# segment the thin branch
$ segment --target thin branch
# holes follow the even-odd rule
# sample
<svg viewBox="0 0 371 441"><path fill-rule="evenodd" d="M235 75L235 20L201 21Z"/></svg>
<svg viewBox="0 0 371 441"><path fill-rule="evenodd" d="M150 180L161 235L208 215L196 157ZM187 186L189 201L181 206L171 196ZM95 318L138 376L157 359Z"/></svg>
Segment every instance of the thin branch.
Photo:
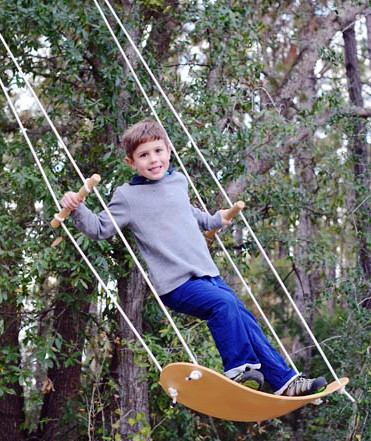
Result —
<svg viewBox="0 0 371 441"><path fill-rule="evenodd" d="M349 216L351 216L371 197L371 193L357 206L357 207L353 209Z"/></svg>
<svg viewBox="0 0 371 441"><path fill-rule="evenodd" d="M331 340L342 338L342 335L335 335L337 336L333 336L319 342L320 345L324 344ZM307 350L315 348L315 345L308 345L310 346L303 347L294 352L294 355Z"/></svg>

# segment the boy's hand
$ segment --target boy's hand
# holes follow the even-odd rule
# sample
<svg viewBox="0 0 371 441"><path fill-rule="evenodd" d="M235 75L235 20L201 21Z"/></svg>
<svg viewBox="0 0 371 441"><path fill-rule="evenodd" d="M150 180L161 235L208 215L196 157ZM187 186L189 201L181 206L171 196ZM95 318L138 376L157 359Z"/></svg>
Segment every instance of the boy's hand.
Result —
<svg viewBox="0 0 371 441"><path fill-rule="evenodd" d="M82 201L83 202L85 201L81 199L77 193L71 191L66 193L65 193L61 200L61 204L63 208L66 208L72 211L76 210Z"/></svg>
<svg viewBox="0 0 371 441"><path fill-rule="evenodd" d="M230 211L229 209L226 209L222 210L217 211L220 213L222 220L222 225L230 225L232 224L232 220L230 218Z"/></svg>

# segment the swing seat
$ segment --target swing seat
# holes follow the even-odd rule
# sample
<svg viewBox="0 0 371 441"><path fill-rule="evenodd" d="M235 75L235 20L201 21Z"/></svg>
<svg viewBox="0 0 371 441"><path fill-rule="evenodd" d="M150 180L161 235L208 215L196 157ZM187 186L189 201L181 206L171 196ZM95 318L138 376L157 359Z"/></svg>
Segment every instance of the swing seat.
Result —
<svg viewBox="0 0 371 441"><path fill-rule="evenodd" d="M349 378L343 378L328 385L325 391L312 395L297 397L280 396L253 390L237 383L223 375L203 366L183 362L168 364L162 371L160 377L160 383L165 392L172 398L174 403L178 402L189 408L204 414L221 419L239 422L258 422L282 416L319 399L342 389L348 382Z"/></svg>

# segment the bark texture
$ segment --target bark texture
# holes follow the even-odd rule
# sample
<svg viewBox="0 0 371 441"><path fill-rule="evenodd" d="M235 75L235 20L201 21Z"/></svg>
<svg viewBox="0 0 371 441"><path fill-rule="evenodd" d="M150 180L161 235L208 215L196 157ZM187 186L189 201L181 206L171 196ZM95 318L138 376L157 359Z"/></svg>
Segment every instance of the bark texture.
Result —
<svg viewBox="0 0 371 441"><path fill-rule="evenodd" d="M21 429L21 425L24 420L24 415L23 408L24 402L23 400L22 389L17 381L13 384L8 383L6 386L16 391L15 395L6 395L5 398L0 399L0 441L24 441L26 436ZM17 350L18 346L19 320L19 315L17 309L16 296L14 293L11 300L0 304L0 316L4 321L4 331L0 338L0 348L4 349L9 348L10 351ZM16 369L20 364L20 354L17 359L10 362ZM0 380L2 371L0 364ZM5 368L10 368L8 362Z"/></svg>
<svg viewBox="0 0 371 441"><path fill-rule="evenodd" d="M146 370L142 367L138 366L138 360L141 360L141 355L137 352L142 349L135 340L133 333L121 315L119 316L119 336L121 340L121 346L118 359L119 380L121 392L121 413L120 430L123 441L129 441L134 434L139 434L144 425L149 425L149 417L148 386L145 380L146 374ZM128 278L120 278L118 281L118 288L121 306L131 322L139 333L142 334L142 308L146 291L145 284L139 270L133 269ZM139 413L145 414L143 420L134 425L128 423L129 418L137 418ZM143 360L147 360L147 355L143 354Z"/></svg>
<svg viewBox="0 0 371 441"><path fill-rule="evenodd" d="M77 397L80 385L81 360L77 359L73 365L65 366L66 357L75 357L73 353L82 353L84 342L84 338L87 321L87 314L89 310L89 303L78 301L77 297L78 293L70 284L69 286L60 286L59 294L60 298L55 302L54 309L54 329L55 333L60 335L63 340L63 344L58 360L48 372L48 378L51 380L53 387L45 396L43 405L41 410L40 421L42 422L39 427L36 439L43 441L76 441L75 429L77 424L75 418L67 417L68 413L73 414L73 410L69 409L69 400ZM76 298L76 301L66 302L64 295L71 299ZM65 274L64 280L68 280Z"/></svg>
<svg viewBox="0 0 371 441"><path fill-rule="evenodd" d="M371 267L369 241L371 230L370 221L370 204L368 199L370 186L369 163L369 145L366 138L367 132L364 120L355 118L353 122L353 135L350 146L353 156L354 181L356 182L354 200L354 208L352 212L354 216L358 237L358 259L366 280L370 280L371 272ZM345 65L348 82L349 97L351 102L357 106L363 107L362 86L359 69L357 55L357 46L354 25L350 25L343 34L344 39ZM371 301L369 299L364 302L364 307L371 308Z"/></svg>

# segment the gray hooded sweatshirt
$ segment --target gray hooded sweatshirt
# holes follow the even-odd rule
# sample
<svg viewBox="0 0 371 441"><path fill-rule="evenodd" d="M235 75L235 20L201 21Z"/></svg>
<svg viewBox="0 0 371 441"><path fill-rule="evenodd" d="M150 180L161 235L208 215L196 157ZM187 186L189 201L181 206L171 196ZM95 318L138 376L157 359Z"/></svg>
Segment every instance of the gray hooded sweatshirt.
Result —
<svg viewBox="0 0 371 441"><path fill-rule="evenodd" d="M167 294L181 285L192 277L218 276L219 272L210 255L206 241L200 230L208 231L222 226L221 214L216 213L212 216L191 205L188 193L188 182L182 173L171 171L160 180L152 181L136 176L130 184L126 183L116 189L108 207L119 227L126 227L131 230L141 253L147 265L150 279L159 295ZM78 229L91 238L97 240L103 240L113 236L116 232L115 228L106 211L96 215L83 204L80 204L77 210L72 213L74 223Z"/></svg>

